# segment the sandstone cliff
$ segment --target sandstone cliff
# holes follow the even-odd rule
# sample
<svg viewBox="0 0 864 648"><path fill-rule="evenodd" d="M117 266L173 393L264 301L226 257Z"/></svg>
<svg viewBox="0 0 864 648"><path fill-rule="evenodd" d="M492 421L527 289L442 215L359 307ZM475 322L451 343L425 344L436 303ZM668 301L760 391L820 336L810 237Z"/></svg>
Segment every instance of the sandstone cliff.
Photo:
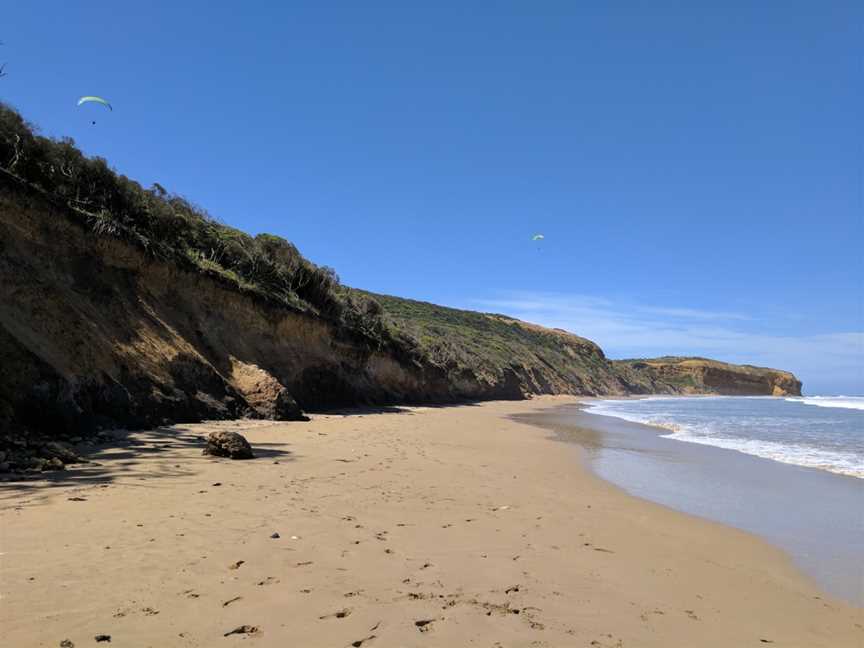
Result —
<svg viewBox="0 0 864 648"><path fill-rule="evenodd" d="M53 458L53 465L69 459L54 441L79 437L109 427L137 427L214 418L254 417L301 419L305 410L357 405L524 398L534 394L621 395L631 393L697 393L764 394L800 393L800 383L791 374L697 359L668 358L644 361L609 361L595 343L564 331L548 329L503 316L465 311L340 287L334 273L306 261L289 242L266 234L253 238L212 221L179 198L143 188L110 170L103 160L85 158L71 143L38 138L15 112L0 106L0 469L48 466L37 456Z"/></svg>
<svg viewBox="0 0 864 648"><path fill-rule="evenodd" d="M619 375L640 375L642 384L647 382L650 386L647 392L638 392L639 386L634 386L634 393L648 393L667 390L682 394L757 395L776 396L801 395L802 383L790 372L747 365L736 365L703 358L675 357L663 357L654 359L624 360L614 362Z"/></svg>

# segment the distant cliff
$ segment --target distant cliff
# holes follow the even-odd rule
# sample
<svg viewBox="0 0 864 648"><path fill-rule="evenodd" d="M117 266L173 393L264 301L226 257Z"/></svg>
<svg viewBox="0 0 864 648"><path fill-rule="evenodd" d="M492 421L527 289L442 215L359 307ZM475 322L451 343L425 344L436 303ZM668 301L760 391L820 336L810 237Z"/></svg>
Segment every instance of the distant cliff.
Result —
<svg viewBox="0 0 864 648"><path fill-rule="evenodd" d="M250 236L217 223L179 197L168 195L160 188L146 189L110 170L104 160L86 158L69 142L38 137L13 110L0 107L0 470L61 466L65 454L54 441L70 440L111 427L138 427L215 418L254 417L301 420L304 411L360 404L411 403L523 398L535 394L724 393L798 393L801 384L791 374L700 360L609 361L595 343L564 331L546 329L504 316L469 312L341 287L333 271L308 262L289 242L271 235Z"/></svg>
<svg viewBox="0 0 864 648"><path fill-rule="evenodd" d="M698 357L660 357L662 358L613 361L615 368L621 377L631 375L640 377L633 390L637 392L639 388L637 384L648 384L647 393L674 389L675 393L688 394L756 395L778 396L801 395L802 383L790 372L747 365L736 365Z"/></svg>
<svg viewBox="0 0 864 648"><path fill-rule="evenodd" d="M660 394L783 395L800 395L801 382L790 372L747 365L736 365L703 358L673 357L632 360L607 360L600 347L591 341L560 329L550 329L501 315L459 310L397 297L365 293L380 303L395 328L420 341L423 354L429 357L446 357L453 373L460 368L494 375L506 367L519 367L522 393L558 393L584 395Z"/></svg>

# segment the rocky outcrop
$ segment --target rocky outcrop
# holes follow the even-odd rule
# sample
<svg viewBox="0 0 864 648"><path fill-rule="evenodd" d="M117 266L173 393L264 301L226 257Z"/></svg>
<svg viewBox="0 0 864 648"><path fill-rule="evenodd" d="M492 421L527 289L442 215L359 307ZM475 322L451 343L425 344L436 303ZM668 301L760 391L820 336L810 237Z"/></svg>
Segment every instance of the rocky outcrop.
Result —
<svg viewBox="0 0 864 648"><path fill-rule="evenodd" d="M677 357L662 357L664 358L618 361L614 362L622 376L628 378L639 377L642 383L650 385L648 391L642 393L717 394L722 395L757 395L774 396L801 395L802 383L790 372L747 365L736 365L703 358ZM637 388L633 393L640 393Z"/></svg>
<svg viewBox="0 0 864 648"><path fill-rule="evenodd" d="M264 418L276 420L309 420L302 413L297 403L285 387L272 375L257 365L243 362L235 358L229 358L231 366L230 380L244 397L246 401L256 414Z"/></svg>

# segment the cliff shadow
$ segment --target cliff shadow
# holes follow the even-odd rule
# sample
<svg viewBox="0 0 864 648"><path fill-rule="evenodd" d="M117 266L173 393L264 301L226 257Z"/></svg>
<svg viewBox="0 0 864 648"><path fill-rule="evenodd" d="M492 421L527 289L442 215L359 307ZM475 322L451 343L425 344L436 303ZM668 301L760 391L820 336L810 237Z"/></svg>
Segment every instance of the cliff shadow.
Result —
<svg viewBox="0 0 864 648"><path fill-rule="evenodd" d="M438 402L430 403L426 402L406 403L399 405L373 405L327 408L305 410L311 415L326 415L359 416L377 414L394 414L411 415L415 414L415 408L434 409L443 409L467 407L475 407L480 405L481 401L460 401L456 402Z"/></svg>
<svg viewBox="0 0 864 648"><path fill-rule="evenodd" d="M206 423L193 426L181 424L138 431L117 430L110 432L108 441L97 445L77 445L74 451L88 463L68 464L65 470L32 473L10 474L0 484L0 508L16 508L38 504L43 499L54 494L58 488L79 488L107 487L113 484L142 489L159 487L158 481L168 478L194 477L205 463L232 462L231 459L203 455L202 451L206 446L206 434L214 428ZM286 463L298 459L286 443L261 442L252 444L255 459L237 461L252 466L259 462L274 462ZM79 495L87 498L86 490Z"/></svg>

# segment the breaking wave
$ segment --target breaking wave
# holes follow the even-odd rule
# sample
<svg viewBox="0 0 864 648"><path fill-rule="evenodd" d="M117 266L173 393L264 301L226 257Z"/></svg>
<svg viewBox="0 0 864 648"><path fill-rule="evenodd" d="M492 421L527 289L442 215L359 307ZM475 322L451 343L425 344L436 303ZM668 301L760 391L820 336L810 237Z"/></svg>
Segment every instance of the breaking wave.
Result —
<svg viewBox="0 0 864 648"><path fill-rule="evenodd" d="M589 413L615 417L632 422L661 428L667 431L662 437L680 441L718 447L789 464L824 470L864 479L864 417L850 410L864 410L864 397L811 397L779 399L760 399L731 397L679 398L595 401L585 409ZM836 414L830 411L795 407L792 403L837 409Z"/></svg>

